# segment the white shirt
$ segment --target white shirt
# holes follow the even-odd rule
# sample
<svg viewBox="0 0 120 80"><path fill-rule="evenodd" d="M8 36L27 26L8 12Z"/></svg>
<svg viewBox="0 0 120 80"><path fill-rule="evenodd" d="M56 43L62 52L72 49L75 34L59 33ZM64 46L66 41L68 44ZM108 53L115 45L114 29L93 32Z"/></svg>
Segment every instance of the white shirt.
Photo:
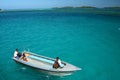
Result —
<svg viewBox="0 0 120 80"><path fill-rule="evenodd" d="M64 67L64 65L62 64L60 59L58 59L58 65L59 63L60 67Z"/></svg>
<svg viewBox="0 0 120 80"><path fill-rule="evenodd" d="M14 56L15 57L16 57L18 53L15 49Z"/></svg>

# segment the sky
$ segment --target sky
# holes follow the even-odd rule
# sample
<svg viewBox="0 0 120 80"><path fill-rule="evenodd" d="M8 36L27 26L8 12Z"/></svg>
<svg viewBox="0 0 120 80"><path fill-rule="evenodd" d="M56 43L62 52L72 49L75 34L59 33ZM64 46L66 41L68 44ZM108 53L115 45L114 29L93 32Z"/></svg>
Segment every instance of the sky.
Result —
<svg viewBox="0 0 120 80"><path fill-rule="evenodd" d="M103 7L109 7L116 6L120 6L120 0L0 0L0 8L3 9L41 9L48 8L57 7L72 6L76 7L77 6L88 6Z"/></svg>

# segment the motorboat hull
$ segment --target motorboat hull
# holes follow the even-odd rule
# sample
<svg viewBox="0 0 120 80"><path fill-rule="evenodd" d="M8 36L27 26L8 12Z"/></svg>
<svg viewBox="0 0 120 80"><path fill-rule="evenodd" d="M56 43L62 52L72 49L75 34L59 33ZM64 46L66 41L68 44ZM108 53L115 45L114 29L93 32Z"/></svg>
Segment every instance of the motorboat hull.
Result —
<svg viewBox="0 0 120 80"><path fill-rule="evenodd" d="M65 63L66 65L62 68L54 69L52 66L55 60L55 59L47 57L40 55L35 54L31 52L24 52L26 51L22 52L28 54L27 59L30 61L27 62L23 60L17 59L13 57L13 61L14 59L15 61L25 65L29 66L33 68L35 68L44 73L46 73L50 75L61 76L65 76L70 75L76 71L79 70L81 70L81 68L79 68L66 62L64 62L62 60L63 65Z"/></svg>

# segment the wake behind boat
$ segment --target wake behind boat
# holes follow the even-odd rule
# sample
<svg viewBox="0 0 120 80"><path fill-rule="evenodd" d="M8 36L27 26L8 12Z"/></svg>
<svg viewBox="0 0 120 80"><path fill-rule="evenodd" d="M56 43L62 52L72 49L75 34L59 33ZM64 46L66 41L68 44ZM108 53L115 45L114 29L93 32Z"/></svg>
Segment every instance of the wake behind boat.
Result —
<svg viewBox="0 0 120 80"><path fill-rule="evenodd" d="M15 61L26 65L40 70L42 72L44 72L51 75L62 76L70 75L74 72L82 69L80 68L79 68L73 65L66 62L63 62L62 60L61 65L64 67L55 68L57 69L53 68L53 65L55 61L55 59L47 57L40 55L38 55L34 53L26 51L21 52L24 53L26 56L27 60L26 61L22 59L18 59L17 57L13 57L13 61L14 59Z"/></svg>

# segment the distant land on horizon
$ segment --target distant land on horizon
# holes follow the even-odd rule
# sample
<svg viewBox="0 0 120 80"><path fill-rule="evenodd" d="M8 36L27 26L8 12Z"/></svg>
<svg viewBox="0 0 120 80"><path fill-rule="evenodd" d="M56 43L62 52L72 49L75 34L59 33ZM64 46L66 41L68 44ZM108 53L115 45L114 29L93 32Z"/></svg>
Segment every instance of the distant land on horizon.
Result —
<svg viewBox="0 0 120 80"><path fill-rule="evenodd" d="M120 7L115 6L117 7L107 7L99 8L92 6L86 6L74 7L68 6L66 7L58 7L52 8L51 12L52 11L59 12L72 12L85 13L99 14L106 14L115 15L119 15L120 17Z"/></svg>
<svg viewBox="0 0 120 80"><path fill-rule="evenodd" d="M69 9L82 8L95 8L102 9L106 8L115 9L120 9L120 6L107 7L97 8L99 7L91 6L80 6L76 7L70 6L65 6L63 7L57 7L49 8L45 8L45 10L48 9L68 9L69 7ZM2 9L3 11L8 10L44 10L44 8L42 9L37 8L39 9L5 9L5 10L0 8L0 12Z"/></svg>
<svg viewBox="0 0 120 80"><path fill-rule="evenodd" d="M48 12L71 12L84 13L88 13L101 14L111 14L120 15L120 7L117 6L113 7L107 7L99 8L92 6L82 6L76 7L70 6L66 6L64 7L55 7L51 8L47 9L49 8L45 9L19 9L15 10L17 9L13 10L4 10L0 9L0 12L11 11L35 11Z"/></svg>

